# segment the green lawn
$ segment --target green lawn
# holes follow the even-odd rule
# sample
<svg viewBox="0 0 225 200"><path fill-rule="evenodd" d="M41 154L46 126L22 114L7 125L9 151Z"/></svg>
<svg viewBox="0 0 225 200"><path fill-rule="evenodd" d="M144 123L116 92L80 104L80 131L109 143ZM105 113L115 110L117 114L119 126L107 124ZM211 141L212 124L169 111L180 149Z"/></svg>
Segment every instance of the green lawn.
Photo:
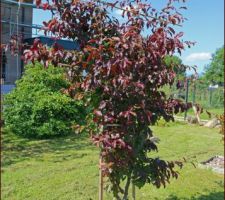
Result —
<svg viewBox="0 0 225 200"><path fill-rule="evenodd" d="M80 138L76 136L51 140L30 140L20 138L10 133L3 133L2 193L2 200L98 200L98 149L91 145L88 139L84 136ZM210 129L202 127L192 126L175 123L174 125L169 124L169 127L153 127L156 136L160 137L159 149L159 153L151 156L158 156L170 160L185 157L197 163L215 155L223 155L223 144L221 141L221 136L216 129ZM148 185L140 190L136 189L137 200L224 200L223 185L223 175L217 174L210 170L198 168L194 168L190 163L186 163L184 167L180 172L180 177L176 180L172 180L170 185L166 188L157 189L152 186ZM112 200L111 195L105 192L105 196L104 200Z"/></svg>

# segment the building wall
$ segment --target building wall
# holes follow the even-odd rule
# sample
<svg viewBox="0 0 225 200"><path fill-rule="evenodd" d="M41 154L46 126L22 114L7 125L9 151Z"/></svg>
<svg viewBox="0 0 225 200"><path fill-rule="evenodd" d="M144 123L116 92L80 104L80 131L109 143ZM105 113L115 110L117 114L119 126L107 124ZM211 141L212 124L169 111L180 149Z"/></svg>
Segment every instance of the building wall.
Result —
<svg viewBox="0 0 225 200"><path fill-rule="evenodd" d="M2 44L6 44L9 42L11 35L16 34L17 34L17 25L12 23L17 23L17 13L19 13L18 18L19 18L18 22L21 24L33 25L32 24L33 9L29 7L20 7L19 12L18 11L18 6L14 4L6 3L1 3L1 20L9 22L11 21L11 24L1 23L2 28L1 37ZM6 52L6 58L7 62L6 63L5 76L4 80L5 84L14 84L17 79L21 77L22 70L21 69L22 64L21 55L17 56L13 56L9 53L11 52ZM24 38L31 38L32 34L32 29L19 26L18 31L19 35L21 35L22 34ZM33 3L33 0L29 0L25 1L22 1L28 3Z"/></svg>

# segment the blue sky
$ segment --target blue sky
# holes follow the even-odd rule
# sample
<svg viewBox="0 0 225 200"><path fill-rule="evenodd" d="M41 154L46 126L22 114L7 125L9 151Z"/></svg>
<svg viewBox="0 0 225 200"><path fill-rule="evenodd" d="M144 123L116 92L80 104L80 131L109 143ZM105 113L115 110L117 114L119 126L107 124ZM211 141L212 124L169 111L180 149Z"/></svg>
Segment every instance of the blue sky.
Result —
<svg viewBox="0 0 225 200"><path fill-rule="evenodd" d="M186 49L182 54L181 58L184 64L191 65L197 65L197 72L202 73L205 65L210 63L211 54L215 52L217 48L221 48L224 43L224 0L187 0L185 5L188 9L183 11L184 17L188 18L188 19L179 30L185 32L183 39L185 40L194 41L198 42L190 49ZM45 11L34 9L33 22L35 24L42 24L42 22L51 18L51 14L47 11ZM149 0L150 3L152 3L153 7L159 8L165 5L166 0Z"/></svg>

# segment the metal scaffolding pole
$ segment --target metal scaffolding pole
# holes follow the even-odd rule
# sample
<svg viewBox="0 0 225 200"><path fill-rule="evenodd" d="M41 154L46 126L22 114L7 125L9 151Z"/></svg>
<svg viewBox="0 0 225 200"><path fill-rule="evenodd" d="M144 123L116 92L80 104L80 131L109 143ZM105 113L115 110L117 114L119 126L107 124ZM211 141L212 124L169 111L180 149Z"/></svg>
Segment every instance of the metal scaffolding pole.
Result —
<svg viewBox="0 0 225 200"><path fill-rule="evenodd" d="M16 32L17 36L18 38L19 32L19 28L18 23L19 25L19 20L20 6L20 0L19 0L18 5L18 7L16 15L16 28L17 34ZM17 80L19 77L19 42L17 39L17 51L16 66L17 66L16 69L17 69L16 74Z"/></svg>
<svg viewBox="0 0 225 200"><path fill-rule="evenodd" d="M43 6L41 5L37 7L36 4L28 3L20 2L20 6L22 7L26 7L38 9L43 9ZM1 0L2 3L11 4L19 6L19 2L11 0ZM51 8L51 10L55 10L55 8Z"/></svg>
<svg viewBox="0 0 225 200"><path fill-rule="evenodd" d="M18 22L18 26L21 26L27 28L42 29L43 27L43 26L35 24L30 25L21 23L19 23ZM10 24L15 25L17 25L17 23L16 22L12 22L4 20L1 20L2 23Z"/></svg>

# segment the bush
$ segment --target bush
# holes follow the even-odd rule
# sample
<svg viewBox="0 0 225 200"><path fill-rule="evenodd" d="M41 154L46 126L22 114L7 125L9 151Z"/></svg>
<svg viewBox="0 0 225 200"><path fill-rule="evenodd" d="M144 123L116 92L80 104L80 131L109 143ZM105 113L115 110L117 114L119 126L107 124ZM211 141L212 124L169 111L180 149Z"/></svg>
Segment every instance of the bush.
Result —
<svg viewBox="0 0 225 200"><path fill-rule="evenodd" d="M73 132L72 126L83 123L85 115L85 110L81 101L74 100L65 94L60 92L62 88L66 88L70 86L69 82L65 78L63 69L50 66L45 70L41 64L36 63L34 67L29 64L26 68L25 73L21 79L16 82L16 88L10 93L5 96L4 105L4 118L6 127L8 128L16 134L27 137L40 138L50 138L50 137L67 135Z"/></svg>

